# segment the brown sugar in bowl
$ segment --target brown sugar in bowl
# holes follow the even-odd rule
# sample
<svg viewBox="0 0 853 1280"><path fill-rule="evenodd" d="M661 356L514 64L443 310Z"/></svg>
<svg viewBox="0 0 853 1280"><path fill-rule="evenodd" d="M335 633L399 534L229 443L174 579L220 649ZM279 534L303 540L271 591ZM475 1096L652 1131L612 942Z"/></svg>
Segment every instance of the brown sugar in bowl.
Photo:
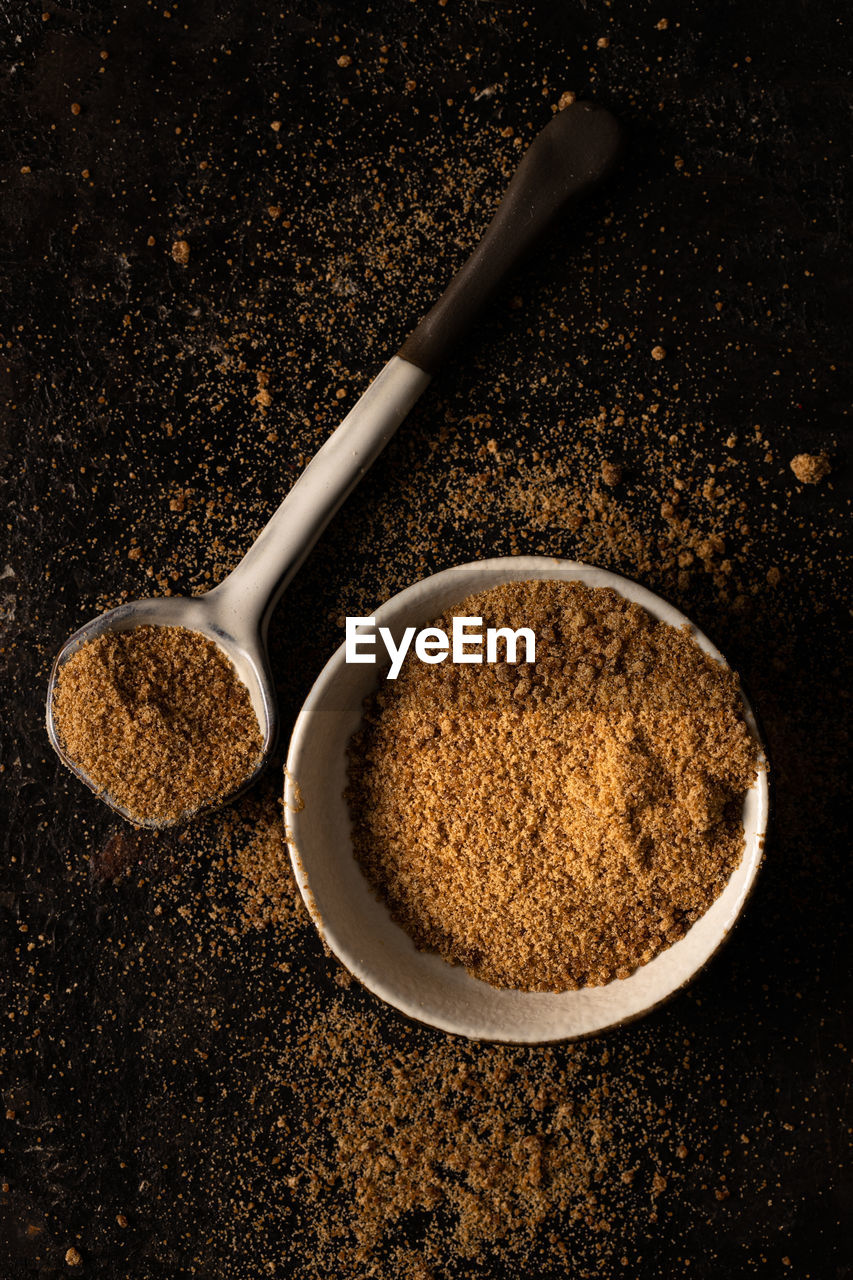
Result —
<svg viewBox="0 0 853 1280"><path fill-rule="evenodd" d="M362 721L363 703L385 677L381 666L346 664L344 646L331 657L308 697L295 726L288 757L285 793L287 833L296 880L323 939L349 971L375 994L411 1018L469 1038L518 1043L537 1043L586 1036L645 1014L688 982L708 961L728 935L754 883L761 860L769 806L768 768L752 709L743 697L743 717L759 748L757 776L745 796L743 812L744 849L719 896L681 938L629 975L598 985L557 992L525 991L492 986L432 952L420 950L371 889L353 853L350 813L345 799L348 745ZM591 588L609 588L659 620L677 628L691 624L679 611L637 583L592 566L542 557L509 557L456 567L418 582L376 609L376 625L388 627L397 640L406 626L423 627L468 596L511 581L546 579L580 582ZM723 663L722 656L702 633L691 627L692 638L704 652Z"/></svg>

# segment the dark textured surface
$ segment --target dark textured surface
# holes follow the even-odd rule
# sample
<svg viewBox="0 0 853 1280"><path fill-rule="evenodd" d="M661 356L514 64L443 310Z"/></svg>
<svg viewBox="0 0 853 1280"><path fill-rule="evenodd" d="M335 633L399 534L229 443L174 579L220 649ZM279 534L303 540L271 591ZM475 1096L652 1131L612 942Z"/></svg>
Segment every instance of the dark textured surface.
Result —
<svg viewBox="0 0 853 1280"><path fill-rule="evenodd" d="M83 0L60 7L4 3L2 270L3 527L0 584L3 670L2 970L0 1271L11 1280L64 1274L66 1247L80 1247L86 1276L267 1275L249 1243L238 1257L210 1244L225 1204L199 1173L218 1124L249 1132L240 1107L264 1085L252 1077L253 1054L287 1011L288 993L246 981L277 956L270 936L204 952L184 919L154 913L150 880L181 865L180 845L142 852L145 874L112 884L117 822L48 756L42 693L52 651L81 621L127 594L197 589L237 558L304 461L434 298L477 234L517 155L509 132L528 140L566 88L600 100L626 122L632 143L621 177L518 279L516 304L497 309L437 383L316 549L279 611L272 640L286 730L349 614L432 570L488 553L589 554L580 534L557 517L509 528L500 505L455 516L444 494L481 470L492 491L539 445L575 458L573 428L614 395L631 404L670 401L685 425L671 449L703 474L723 459L725 440L760 428L774 461L744 447L739 481L755 522L747 547L730 535L735 588L597 543L600 562L643 578L696 618L743 673L765 722L776 778L777 830L757 892L732 942L692 989L649 1019L609 1038L618 1062L654 1061L660 1094L683 1125L705 1135L703 1156L641 1240L578 1275L843 1277L852 1274L840 1226L850 1215L845 1104L849 1078L848 969L842 954L849 855L844 829L846 581L840 551L848 517L847 416L850 397L850 23L844 3L642 5L377 2L367 6L235 3L94 5ZM627 412L612 442L634 478L623 501L650 540L662 524L642 492L647 454ZM825 449L833 456L831 482L800 490L786 465L795 452ZM332 967L308 934L305 954L320 996L333 989ZM384 1014L387 1038L430 1038ZM257 370L268 371L273 405L259 415ZM182 489L195 490L192 521L169 504ZM496 440L507 470L482 462L485 439ZM192 246L186 269L168 251L181 237ZM477 1274L502 1274L509 1263L485 1260ZM350 990L353 1006L376 1007L370 996ZM659 342L669 353L659 366L647 354ZM713 1197L723 1168L730 1195Z"/></svg>

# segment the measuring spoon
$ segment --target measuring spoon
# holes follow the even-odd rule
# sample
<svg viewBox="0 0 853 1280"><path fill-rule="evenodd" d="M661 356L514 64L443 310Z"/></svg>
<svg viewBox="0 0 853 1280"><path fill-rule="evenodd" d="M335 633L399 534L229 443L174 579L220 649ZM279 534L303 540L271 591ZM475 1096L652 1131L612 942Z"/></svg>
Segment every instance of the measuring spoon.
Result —
<svg viewBox="0 0 853 1280"><path fill-rule="evenodd" d="M50 742L64 763L109 806L138 825L159 828L196 816L202 808L183 813L178 820L149 819L130 813L93 781L65 749L54 716L54 692L61 667L80 647L108 632L119 632L145 625L180 627L199 632L216 643L230 659L249 690L262 735L262 753L257 765L234 790L201 807L207 810L229 802L253 782L274 749L278 731L276 697L267 644L268 623L276 603L337 510L382 451L440 366L514 269L569 207L594 190L616 167L622 148L622 129L609 111L590 103L574 103L554 116L526 150L493 218L470 257L453 278L443 294L320 449L236 568L217 587L198 597L149 598L126 603L88 622L67 640L54 660L47 693L47 729Z"/></svg>

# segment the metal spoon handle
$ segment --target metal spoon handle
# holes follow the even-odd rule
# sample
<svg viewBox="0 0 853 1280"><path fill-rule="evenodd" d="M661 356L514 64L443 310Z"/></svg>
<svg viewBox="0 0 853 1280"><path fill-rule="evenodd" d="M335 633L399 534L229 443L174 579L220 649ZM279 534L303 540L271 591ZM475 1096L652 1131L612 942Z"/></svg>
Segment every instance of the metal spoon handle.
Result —
<svg viewBox="0 0 853 1280"><path fill-rule="evenodd" d="M621 152L622 130L606 109L580 102L557 114L534 140L520 162L495 215L473 253L452 280L444 293L311 461L238 566L210 595L234 636L246 635L267 621L279 597L341 504L378 456L427 385L441 361L451 351L522 258L543 238L565 209L593 190L614 168Z"/></svg>
<svg viewBox="0 0 853 1280"><path fill-rule="evenodd" d="M333 433L317 451L237 567L207 596L234 637L241 637L266 623L281 595L340 506L379 455L431 380L430 375L396 355L387 363Z"/></svg>

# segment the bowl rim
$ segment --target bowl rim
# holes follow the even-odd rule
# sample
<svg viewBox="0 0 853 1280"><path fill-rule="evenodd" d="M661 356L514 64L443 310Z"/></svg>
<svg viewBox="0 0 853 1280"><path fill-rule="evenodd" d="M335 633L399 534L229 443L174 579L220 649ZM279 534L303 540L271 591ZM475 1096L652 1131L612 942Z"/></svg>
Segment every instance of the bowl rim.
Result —
<svg viewBox="0 0 853 1280"><path fill-rule="evenodd" d="M668 1002L702 973L727 941L754 890L759 871L764 862L771 811L770 767L760 722L738 676L738 685L745 719L758 747L757 776L749 792L758 795L759 817L753 834L758 848L735 908L708 953L678 982L640 1008L606 1020L593 1028L537 1038L517 1038L466 1031L456 1022L429 1019L408 999L394 995L393 984L382 984L339 940L317 906L298 846L299 815L304 811L298 780L299 761L314 713L345 660L345 644L341 644L325 663L308 694L293 726L284 773L284 827L293 873L305 906L324 944L360 985L415 1024L480 1042L533 1046L585 1040L641 1019ZM713 641L677 608L635 578L585 562L558 557L515 555L464 562L422 577L387 599L371 613L381 626L384 610L396 612L421 596L424 584L433 583L435 591L461 572L486 572L497 575L490 584L464 591L458 598L512 581L548 580L571 581L591 572L607 580L603 584L644 607L656 618L676 627L685 626L702 649L733 670ZM745 842L742 858L730 875L728 885L749 852ZM372 896L388 912L380 897L367 885ZM565 993L515 992L521 996ZM705 916L706 911L686 932L684 939ZM341 856L354 857L351 844ZM383 665L376 665L377 688ZM620 584L630 586L631 594L627 597ZM447 605L436 610L436 614L454 606Z"/></svg>

